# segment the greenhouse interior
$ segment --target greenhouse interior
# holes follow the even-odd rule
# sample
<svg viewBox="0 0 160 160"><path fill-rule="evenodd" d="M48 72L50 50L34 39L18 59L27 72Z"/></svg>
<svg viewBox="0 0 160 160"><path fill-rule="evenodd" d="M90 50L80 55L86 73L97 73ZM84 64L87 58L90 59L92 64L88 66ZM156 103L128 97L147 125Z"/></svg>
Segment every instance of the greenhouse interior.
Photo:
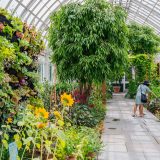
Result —
<svg viewBox="0 0 160 160"><path fill-rule="evenodd" d="M160 0L0 0L0 160L160 160Z"/></svg>

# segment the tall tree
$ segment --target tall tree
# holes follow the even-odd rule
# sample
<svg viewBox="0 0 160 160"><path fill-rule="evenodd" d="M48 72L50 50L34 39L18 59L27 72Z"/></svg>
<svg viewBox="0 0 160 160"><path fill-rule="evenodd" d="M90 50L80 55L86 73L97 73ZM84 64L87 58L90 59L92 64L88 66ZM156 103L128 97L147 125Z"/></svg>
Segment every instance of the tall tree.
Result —
<svg viewBox="0 0 160 160"><path fill-rule="evenodd" d="M83 86L87 84L91 84L93 81L102 82L113 72L117 72L126 64L127 60L127 49L128 41L127 37L128 29L125 21L126 19L126 12L122 8L118 6L114 6L104 0L86 0L84 4L73 3L65 6L55 13L51 14L51 25L49 31L49 44L53 52L52 59L55 64L56 62L59 79L64 80L79 80Z"/></svg>
<svg viewBox="0 0 160 160"><path fill-rule="evenodd" d="M151 68L153 61L153 56L160 51L160 37L157 35L156 34L153 29L152 29L148 26L143 26L136 23L131 23L129 26L129 41L131 57L131 63L134 67L135 65L136 73L136 80L140 82L144 80L145 79L150 79L151 77L151 72L152 68Z"/></svg>
<svg viewBox="0 0 160 160"><path fill-rule="evenodd" d="M159 49L160 43L160 37L156 35L155 31L151 28L148 26L143 26L136 23L132 23L128 26L129 28L129 41L131 53L135 55L136 54L153 54L158 53L160 48Z"/></svg>

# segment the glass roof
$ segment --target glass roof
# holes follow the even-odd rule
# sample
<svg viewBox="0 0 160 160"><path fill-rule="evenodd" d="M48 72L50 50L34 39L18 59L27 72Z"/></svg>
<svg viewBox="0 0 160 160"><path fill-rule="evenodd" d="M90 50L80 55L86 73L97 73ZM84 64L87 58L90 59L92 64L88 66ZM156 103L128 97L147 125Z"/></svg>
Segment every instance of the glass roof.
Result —
<svg viewBox="0 0 160 160"><path fill-rule="evenodd" d="M83 0L0 0L0 7L5 8L10 11L13 15L19 17L24 21L31 25L35 25L37 29L42 31L44 37L47 33L47 30L49 26L50 21L49 18L51 12L56 10L60 8L63 5L72 2L83 2ZM158 35L159 33L160 35L160 0L107 0L110 2L114 4L120 5L124 7L128 13L128 22L131 21L135 21L143 25L147 24L148 25L154 28Z"/></svg>

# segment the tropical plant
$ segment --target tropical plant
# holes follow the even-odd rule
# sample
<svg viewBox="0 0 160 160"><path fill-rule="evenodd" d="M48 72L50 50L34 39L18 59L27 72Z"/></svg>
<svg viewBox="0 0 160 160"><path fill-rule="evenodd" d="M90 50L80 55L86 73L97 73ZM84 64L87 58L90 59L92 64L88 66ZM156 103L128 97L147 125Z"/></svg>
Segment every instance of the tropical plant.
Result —
<svg viewBox="0 0 160 160"><path fill-rule="evenodd" d="M81 126L94 127L99 124L103 119L104 121L106 109L102 106L100 107L96 107L98 106L91 104L93 105L86 106L88 105L76 105L73 109L72 107L71 114L71 119L73 124Z"/></svg>
<svg viewBox="0 0 160 160"><path fill-rule="evenodd" d="M160 41L160 37L156 35L153 29L148 26L144 26L136 23L132 23L128 26L129 28L129 38L130 52L135 55L138 54L154 54L158 52L159 52Z"/></svg>
<svg viewBox="0 0 160 160"><path fill-rule="evenodd" d="M135 98L135 96L137 92L138 83L134 80L131 80L129 83L128 92L126 96L126 97L131 98Z"/></svg>
<svg viewBox="0 0 160 160"><path fill-rule="evenodd" d="M96 156L96 153L102 148L102 144L98 134L95 129L93 129L86 127L82 127L78 128L74 127L69 127L71 128L65 131L66 141L65 140L66 146L65 144L64 150L65 151L61 152L60 151L58 147L57 150L59 150L59 152L57 153L65 153L64 155L60 154L57 155L61 157L57 157L60 159L66 159L66 158L71 156L76 157L77 160L85 159L83 160L91 159L91 157L89 157L89 153L95 153ZM94 158L96 157L92 157L92 159Z"/></svg>
<svg viewBox="0 0 160 160"><path fill-rule="evenodd" d="M80 91L84 90L89 94L90 86L93 81L98 81L103 82L113 71L117 71L126 64L127 60L127 46L128 42L127 35L128 30L125 22L126 16L126 12L120 7L112 5L103 0L88 0L83 4L75 3L69 4L63 7L58 11L51 15L51 25L49 31L49 45L53 51L52 59L54 64L56 62L58 73L59 79L64 80L76 80L80 81L81 87Z"/></svg>
<svg viewBox="0 0 160 160"><path fill-rule="evenodd" d="M153 65L154 63L154 55L159 52L160 41L160 37L155 34L154 30L147 26L143 26L135 23L131 23L128 27L129 27L129 32L128 39L129 37L130 54L129 58L130 60L130 64L129 68L132 67L136 68L135 69L135 77L137 82L139 83L145 80L146 79L151 81L155 79L155 66ZM130 76L130 81L132 77Z"/></svg>

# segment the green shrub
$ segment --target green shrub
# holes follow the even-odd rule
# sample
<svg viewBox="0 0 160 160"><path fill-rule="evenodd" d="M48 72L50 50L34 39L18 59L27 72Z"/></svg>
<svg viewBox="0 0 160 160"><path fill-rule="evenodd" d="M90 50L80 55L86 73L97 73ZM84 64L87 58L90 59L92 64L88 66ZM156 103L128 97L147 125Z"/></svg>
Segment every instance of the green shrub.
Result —
<svg viewBox="0 0 160 160"><path fill-rule="evenodd" d="M64 92L70 92L79 85L77 84L79 83L73 82L60 82L56 84L56 91L59 95L60 94Z"/></svg>
<svg viewBox="0 0 160 160"><path fill-rule="evenodd" d="M73 108L72 108L71 112L72 112L71 116L72 122L73 124L81 126L94 127L100 123L104 118L105 116L106 110L102 105L101 107L91 106L90 107L86 105L77 105Z"/></svg>
<svg viewBox="0 0 160 160"><path fill-rule="evenodd" d="M126 96L129 98L134 98L136 94L137 90L137 82L133 80L129 82L128 92Z"/></svg>
<svg viewBox="0 0 160 160"><path fill-rule="evenodd" d="M71 127L71 128L65 131L65 147L63 148L61 143L60 142L57 149L57 153L56 157L59 159L66 159L67 156L71 156L72 155L76 157L77 159L78 160L87 160L88 153L97 153L102 148L102 144L101 142L99 133L94 129L93 129L86 127L82 127L78 128L74 127Z"/></svg>

